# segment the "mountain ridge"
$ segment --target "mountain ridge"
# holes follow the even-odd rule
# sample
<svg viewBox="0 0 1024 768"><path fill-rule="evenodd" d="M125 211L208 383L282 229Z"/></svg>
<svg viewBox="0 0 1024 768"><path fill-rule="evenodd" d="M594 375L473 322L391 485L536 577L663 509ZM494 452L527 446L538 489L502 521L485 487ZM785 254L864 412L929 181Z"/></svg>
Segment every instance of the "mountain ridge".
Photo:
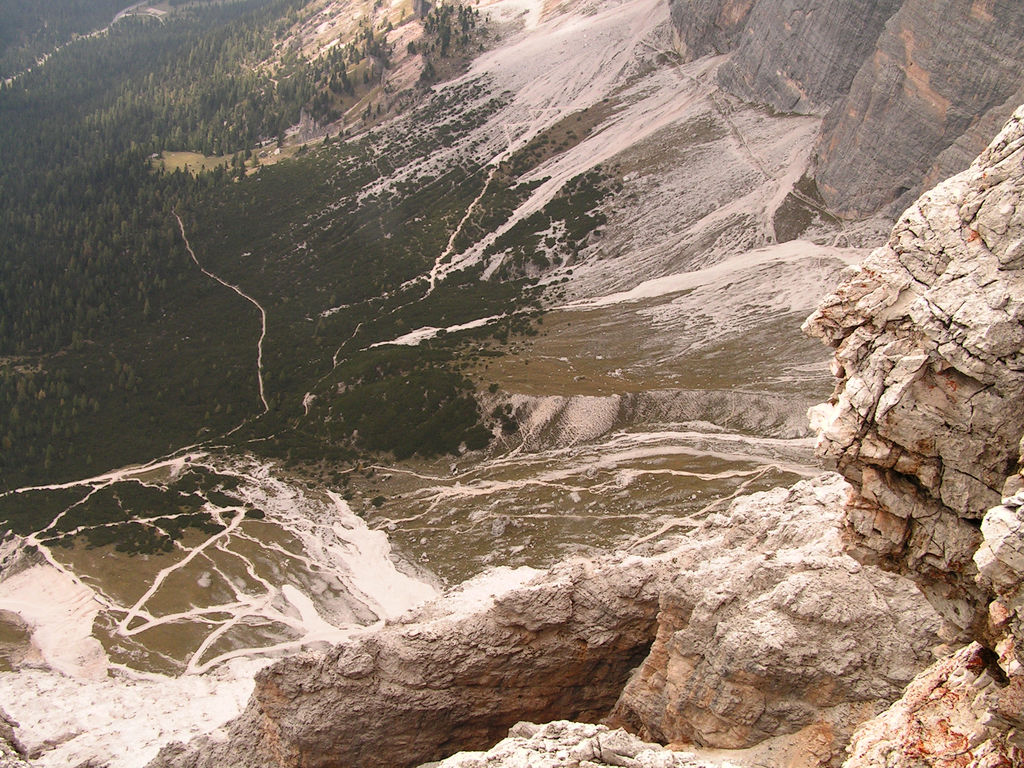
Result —
<svg viewBox="0 0 1024 768"><path fill-rule="evenodd" d="M47 767L92 760L137 768L167 742L214 730L243 706L254 670L275 654L303 648L292 664L322 654L327 638L378 637L368 626L497 565L570 569L605 549L629 549L619 566L653 569L675 531L710 537L686 567L664 590L664 625L654 630L659 599L624 582L642 629L630 663L653 641L659 658L692 671L692 685L663 684L654 658L621 719L667 737L739 746L784 726L786 747L834 763L855 722L882 709L928 660L931 628L893 652L907 660L884 686L836 669L885 674L860 633L856 652L807 645L816 633L836 641L856 619L822 602L821 593L869 578L910 587L819 542L784 560L743 538L766 506L826 507L832 537L844 487L835 479L730 503L817 474L803 412L832 389L824 350L798 327L846 266L863 258L889 214L851 222L815 183L814 157L836 78L859 82L856 60L868 49L898 54L900 10L814 73L805 42L832 40L814 8L829 8L848 26L850 4L693 3L716 49L687 62L674 51L669 7L656 0L490 3L475 34L466 12L410 19L404 5L248 1L123 22L108 34L66 47L0 97L25 117L1 128L26 142L1 144L5 226L18 257L2 266L0 397L17 407L2 428L4 477L32 476L0 495L5 530L0 601L19 616L0 615L13 640L0 682L22 739ZM965 631L985 623L980 601L992 589L1007 593L988 621L1013 623L1013 502L991 520L984 588L920 543L932 528L914 521L908 552L932 565L930 592ZM546 618L529 601L545 594L540 580L498 622L516 642L543 623L584 671L604 663L556 594ZM962 463L943 462L939 496L998 502L998 482ZM966 222L995 249L1015 239L1012 189ZM92 650L89 679L35 666L70 630ZM877 462L850 478L896 476L917 462L924 484L940 467L869 443ZM801 115L749 103L721 85L740 82L744 66L767 95L815 112ZM189 172L150 154L165 146L201 150L212 170ZM531 708L530 717L578 716L570 699L588 686L567 681L561 696L539 675L558 706ZM936 523L954 536L958 568L977 542L975 517ZM53 127L90 150L71 174L49 162L67 148L46 138ZM70 211L47 197L9 194L45 178L58 198L82 187L81 207ZM964 109L983 109L1016 61L997 45L988 52L1006 64ZM584 710L608 709L627 670L617 667ZM943 152L964 154L994 116L989 109ZM775 40L804 57L787 81L769 82L787 50L765 50ZM585 564L565 587L570 605L591 605ZM289 725L275 742L317 755L316 739ZM476 746L498 737L516 713L502 702ZM442 66L443 36L464 33L468 49ZM792 653L822 659L785 686ZM287 680L264 701L284 712L296 691ZM863 595L864 623L897 621ZM789 43L769 11L776 6L801 34ZM38 598L49 582L78 584L57 601ZM84 70L122 76L123 58L133 62L122 90ZM128 723L88 704L103 701L140 715ZM156 123L142 106L161 93L170 109ZM220 157L225 145L255 135L270 141ZM892 105L857 125L897 125ZM239 107L261 92L273 100L251 113ZM875 516L898 541L906 531L892 519ZM259 42L259 59L241 57L247 39ZM763 18L770 26L742 34L747 18ZM58 108L67 123L32 122ZM702 618L721 609L723 635ZM925 133L946 130L928 109ZM53 295L77 314L50 311ZM926 84L893 68L908 88ZM109 164L103 147L127 148ZM925 224L900 229L908 243ZM746 621L778 632L746 633ZM179 49L201 69L180 66Z"/></svg>

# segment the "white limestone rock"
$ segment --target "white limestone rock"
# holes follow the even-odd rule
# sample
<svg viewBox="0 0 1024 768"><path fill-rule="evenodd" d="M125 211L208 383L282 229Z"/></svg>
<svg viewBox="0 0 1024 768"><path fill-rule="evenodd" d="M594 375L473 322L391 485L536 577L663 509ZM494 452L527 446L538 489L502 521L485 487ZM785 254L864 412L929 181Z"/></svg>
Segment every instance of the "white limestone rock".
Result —
<svg viewBox="0 0 1024 768"><path fill-rule="evenodd" d="M615 766L627 768L726 768L727 764L702 762L692 753L669 751L656 744L645 743L635 736L620 729L610 730L607 726L564 721L556 721L541 725L521 722L510 730L509 736L487 751L462 752L437 763L430 764L429 768L571 768L597 768L601 766Z"/></svg>
<svg viewBox="0 0 1024 768"><path fill-rule="evenodd" d="M658 742L690 742L703 746L734 749L748 748L775 736L817 725L827 743L807 765L836 763L853 728L897 698L908 681L931 661L930 649L937 641L940 619L908 580L859 563L844 552L841 510L850 488L834 474L813 480L738 499L727 511L710 517L674 554L680 566L668 586L661 591L657 638L648 657L630 680L618 702L613 719Z"/></svg>
<svg viewBox="0 0 1024 768"><path fill-rule="evenodd" d="M858 486L859 501L848 509L857 556L896 566L913 575L965 639L984 623L986 598L975 582L974 554L983 539L977 525L987 509L998 504L1004 481L1013 473L1024 428L1024 272L1019 257L1022 221L1017 205L1024 182L1024 109L1020 109L973 166L922 196L899 220L887 245L876 250L809 318L804 329L834 347L837 388L829 407L816 409L820 456Z"/></svg>

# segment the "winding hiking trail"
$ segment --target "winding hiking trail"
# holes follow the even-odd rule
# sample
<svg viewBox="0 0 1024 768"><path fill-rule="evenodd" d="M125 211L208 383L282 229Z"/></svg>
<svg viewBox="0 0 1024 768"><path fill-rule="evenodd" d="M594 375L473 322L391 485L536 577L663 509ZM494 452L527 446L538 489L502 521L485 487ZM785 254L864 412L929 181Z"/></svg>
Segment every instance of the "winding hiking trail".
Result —
<svg viewBox="0 0 1024 768"><path fill-rule="evenodd" d="M228 282L203 267L199 261L187 237L182 219L178 214L174 212L181 234L190 257L202 272L222 285L230 289L254 305L259 310L261 317L261 333L257 345L257 370L259 393L265 414L269 412L269 405L266 399L263 372L263 344L267 330L267 317L265 309L252 297L243 291L239 287Z"/></svg>

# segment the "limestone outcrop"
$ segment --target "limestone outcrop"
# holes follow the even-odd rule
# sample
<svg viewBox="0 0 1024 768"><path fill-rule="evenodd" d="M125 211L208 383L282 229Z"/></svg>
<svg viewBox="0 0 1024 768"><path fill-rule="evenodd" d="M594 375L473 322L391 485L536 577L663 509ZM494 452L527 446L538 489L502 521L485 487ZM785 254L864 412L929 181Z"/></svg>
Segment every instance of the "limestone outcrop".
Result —
<svg viewBox="0 0 1024 768"><path fill-rule="evenodd" d="M508 737L486 752L460 753L431 766L431 768L508 768L512 766L529 766L533 768L564 768L569 765L584 768L600 768L604 766L627 766L631 768L715 768L713 764L698 759L691 753L671 752L656 744L646 743L621 729L611 730L605 726L563 721L557 721L541 725L522 722L512 728Z"/></svg>
<svg viewBox="0 0 1024 768"><path fill-rule="evenodd" d="M920 766L975 766L979 768L1010 768L1024 764L1024 750L998 713L1004 708L1016 709L1008 714L1017 717L1024 693L1020 677L1009 684L994 653L975 642L936 663L912 682L900 700L884 713L864 724L853 738L844 768L916 768Z"/></svg>
<svg viewBox="0 0 1024 768"><path fill-rule="evenodd" d="M830 296L804 326L835 348L836 391L830 402L816 410L820 455L850 479L857 492L847 506L847 531L853 551L864 561L884 564L912 576L950 624L953 634L976 641L923 673L887 712L866 724L853 739L848 767L941 765L1010 766L1024 762L1024 630L1024 500L1020 442L1024 429L1024 228L1024 108L1019 108L998 136L970 168L927 193L900 218L887 245L879 249Z"/></svg>
<svg viewBox="0 0 1024 768"><path fill-rule="evenodd" d="M898 697L907 681L932 659L927 649L936 641L936 614L922 608L922 599L906 580L889 576L874 568L862 568L845 553L837 516L849 489L833 475L740 499L726 513L712 516L695 535L699 542L687 545L689 554L661 594L657 637L650 654L626 687L616 707L613 722L625 724L649 739L735 749L749 747L774 736L817 725L825 743L805 765L836 763L854 726Z"/></svg>
<svg viewBox="0 0 1024 768"><path fill-rule="evenodd" d="M615 719L661 741L692 741L716 747L746 746L773 735L820 725L814 765L834 761L854 725L888 705L927 662L941 621L909 581L858 563L842 552L840 509L849 487L835 474L794 486L745 497L691 529L684 539L658 539L647 554L620 554L565 563L524 583L499 589L482 583L325 652L284 659L261 673L247 711L231 726L227 741L210 739L165 749L153 766L407 766L494 744L518 720L602 720L615 708Z"/></svg>
<svg viewBox="0 0 1024 768"><path fill-rule="evenodd" d="M887 245L875 251L809 318L804 328L836 348L833 370L840 379L831 402L818 410L819 454L858 487L859 495L848 516L854 549L862 556L910 572L954 626L974 636L986 619L985 590L976 583L973 556L982 541L981 520L987 510L1000 502L1001 489L1019 459L1018 443L1024 431L1024 304L1024 210L1019 206L1024 180L1024 111L1020 111L970 169L926 193L898 222Z"/></svg>
<svg viewBox="0 0 1024 768"><path fill-rule="evenodd" d="M967 166L1024 98L1024 49L1018 44L1024 34L1024 6L1011 0L669 0L678 46L687 59L724 52L731 56L718 70L719 85L742 98L780 110L825 115L816 153L814 174L820 193L833 212L850 219L881 213L894 217L926 188Z"/></svg>

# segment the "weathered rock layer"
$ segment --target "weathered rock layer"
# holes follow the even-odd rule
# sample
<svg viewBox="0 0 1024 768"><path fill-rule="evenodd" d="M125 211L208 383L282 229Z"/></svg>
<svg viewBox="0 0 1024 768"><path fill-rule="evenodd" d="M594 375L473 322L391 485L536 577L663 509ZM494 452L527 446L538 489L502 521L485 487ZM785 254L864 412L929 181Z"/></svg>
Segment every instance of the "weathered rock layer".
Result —
<svg viewBox="0 0 1024 768"><path fill-rule="evenodd" d="M875 251L821 306L804 327L836 348L834 369L840 379L832 403L818 412L821 434L818 453L856 484L861 493L849 516L857 551L911 572L954 624L965 631L983 623L986 601L972 559L981 541L980 521L989 507L999 503L1002 486L1016 466L1024 423L1024 304L1024 218L1019 203L1024 180L1024 112L1020 111L971 169L928 192L900 218L887 245Z"/></svg>
<svg viewBox="0 0 1024 768"><path fill-rule="evenodd" d="M884 708L931 658L928 649L936 640L937 622L907 581L858 564L844 552L836 515L850 489L833 476L739 499L726 514L712 516L698 533L701 543L687 545L688 555L661 594L657 637L649 656L627 685L617 705L614 718L652 739L735 749L749 747L778 734L790 734L810 725L819 725L829 744L818 752L823 764L839 757L854 725Z"/></svg>
<svg viewBox="0 0 1024 768"><path fill-rule="evenodd" d="M461 750L491 746L518 720L597 719L610 708L629 673L645 656L654 637L657 597L661 577L654 561L625 562L620 558L593 563L580 560L558 566L540 580L510 589L493 588L499 596L457 594L452 600L479 604L460 614L450 603L430 606L403 621L366 634L320 655L311 653L286 659L261 672L247 710L232 724L228 741L203 740L187 748L171 746L156 759L154 766L284 766L389 767L413 765Z"/></svg>
<svg viewBox="0 0 1024 768"><path fill-rule="evenodd" d="M882 764L896 768L923 765L1020 765L1024 757L1024 667L1021 663L1024 568L1024 478L1021 474L1021 439L1024 429L1024 229L1024 107L1020 109L969 169L925 194L898 222L891 238L826 299L804 327L836 348L833 370L839 379L833 400L817 410L820 455L850 479L858 492L847 506L847 530L854 552L863 560L887 565L913 577L959 635L979 641L924 673L889 711L867 724L854 740L849 768Z"/></svg>

